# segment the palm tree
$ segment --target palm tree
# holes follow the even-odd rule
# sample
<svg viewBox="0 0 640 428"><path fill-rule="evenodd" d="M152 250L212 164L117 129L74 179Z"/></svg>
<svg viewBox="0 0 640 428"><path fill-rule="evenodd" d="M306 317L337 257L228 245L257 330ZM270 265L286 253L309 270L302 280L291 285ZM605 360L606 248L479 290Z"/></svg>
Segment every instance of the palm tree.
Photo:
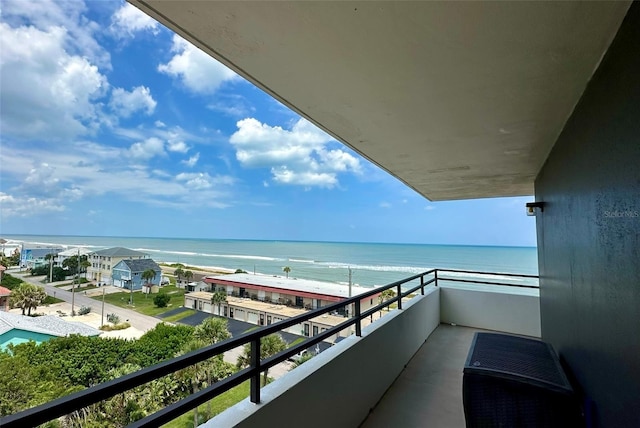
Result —
<svg viewBox="0 0 640 428"><path fill-rule="evenodd" d="M260 338L260 360L265 359L286 349L287 345L282 336L276 333ZM244 346L243 354L238 357L237 364L238 370L249 366L251 359L251 344L249 343ZM262 386L266 385L268 377L268 368L263 373Z"/></svg>
<svg viewBox="0 0 640 428"><path fill-rule="evenodd" d="M184 271L184 276L187 281L190 282L194 275L192 271L188 270Z"/></svg>
<svg viewBox="0 0 640 428"><path fill-rule="evenodd" d="M221 309L221 303L226 302L227 300L227 295L225 292L221 291L218 291L214 292L211 299L212 307L212 316L213 314L213 304L217 303L218 307L218 315L220 315Z"/></svg>
<svg viewBox="0 0 640 428"><path fill-rule="evenodd" d="M380 295L380 303L382 303L395 297L396 296L396 292L391 289L388 289L383 291ZM387 311L391 310L390 309L388 305L387 307Z"/></svg>
<svg viewBox="0 0 640 428"><path fill-rule="evenodd" d="M192 336L197 340L199 340L208 344L213 344L232 337L228 329L228 321L223 318L207 318L199 325L195 329Z"/></svg>
<svg viewBox="0 0 640 428"><path fill-rule="evenodd" d="M80 261L81 260L79 265L82 272L84 272L85 276L85 281L87 278L87 268L91 266L91 264L88 260L87 255L83 255L80 257Z"/></svg>
<svg viewBox="0 0 640 428"><path fill-rule="evenodd" d="M181 281L181 277L184 273L184 271L180 265L174 272L174 276L178 277L177 278L178 283L179 282Z"/></svg>
<svg viewBox="0 0 640 428"><path fill-rule="evenodd" d="M27 314L31 316L31 310L37 308L47 296L44 288L23 282L20 286L13 290L10 298L12 306L22 309L22 315L25 315L25 310L28 310Z"/></svg>
<svg viewBox="0 0 640 428"><path fill-rule="evenodd" d="M147 269L142 273L141 278L146 281L150 281L154 279L156 275L156 272L152 269Z"/></svg>
<svg viewBox="0 0 640 428"><path fill-rule="evenodd" d="M290 274L291 268L289 266L285 266L283 269L283 270L286 274L287 279L288 277L289 272Z"/></svg>

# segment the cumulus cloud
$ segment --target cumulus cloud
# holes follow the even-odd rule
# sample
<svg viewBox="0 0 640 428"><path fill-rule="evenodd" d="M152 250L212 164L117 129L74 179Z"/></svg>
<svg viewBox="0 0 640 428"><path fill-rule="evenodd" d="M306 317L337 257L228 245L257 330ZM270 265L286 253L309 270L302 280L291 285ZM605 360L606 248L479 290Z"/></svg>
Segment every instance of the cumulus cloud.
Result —
<svg viewBox="0 0 640 428"><path fill-rule="evenodd" d="M301 119L294 123L290 130L281 127L264 124L253 118L248 118L237 122L238 130L231 136L230 141L236 150L236 157L243 166L252 168L271 167L273 181L283 184L301 185L309 187L321 187L332 188L339 185L338 174L347 172L360 173L361 167L359 160L349 153L340 149L331 149L327 147L334 139L306 120Z"/></svg>
<svg viewBox="0 0 640 428"><path fill-rule="evenodd" d="M97 41L94 35L102 30L97 23L87 18L83 13L88 9L83 1L65 1L43 0L34 1L14 0L2 0L2 20L14 28L29 26L48 33L51 28L63 28L68 36L65 41L65 48L70 55L86 58L90 62L101 68L111 69L110 54ZM8 45L3 38L3 49Z"/></svg>
<svg viewBox="0 0 640 428"><path fill-rule="evenodd" d="M129 3L125 2L114 14L112 17L111 30L113 34L120 38L133 37L136 32L145 31L149 31L154 35L159 32L159 26L158 22Z"/></svg>
<svg viewBox="0 0 640 428"><path fill-rule="evenodd" d="M108 86L106 77L99 72L98 67L90 63L87 58L68 54L65 48L69 35L66 29L61 27L52 27L45 31L25 26L14 28L5 23L0 23L0 37L3 41L0 65L0 99L2 112L1 121L3 132L22 137L60 139L69 138L88 132L100 124L100 111L94 102L105 94Z"/></svg>
<svg viewBox="0 0 640 428"><path fill-rule="evenodd" d="M184 142L185 141L177 140L172 140L174 141L169 141L168 144L167 149L172 152L175 152L184 153L188 152L189 148Z"/></svg>
<svg viewBox="0 0 640 428"><path fill-rule="evenodd" d="M153 98L148 87L142 86L137 86L130 92L120 88L116 88L112 91L111 96L110 107L117 115L125 118L129 117L135 112L140 111L150 116L154 111L157 103Z"/></svg>
<svg viewBox="0 0 640 428"><path fill-rule="evenodd" d="M172 51L174 55L169 62L158 66L158 71L169 75L183 83L186 88L195 93L208 94L215 92L224 82L231 81L238 78L237 74L185 40L177 35L173 35Z"/></svg>
<svg viewBox="0 0 640 428"><path fill-rule="evenodd" d="M194 167L198 161L200 156L200 154L199 152L197 153L189 158L189 159L181 161L181 162L189 167Z"/></svg>
<svg viewBox="0 0 640 428"><path fill-rule="evenodd" d="M134 158L139 159L149 159L155 156L165 155L166 153L164 149L164 143L161 139L154 137L150 137L143 141L137 142L132 145L129 150L129 154Z"/></svg>

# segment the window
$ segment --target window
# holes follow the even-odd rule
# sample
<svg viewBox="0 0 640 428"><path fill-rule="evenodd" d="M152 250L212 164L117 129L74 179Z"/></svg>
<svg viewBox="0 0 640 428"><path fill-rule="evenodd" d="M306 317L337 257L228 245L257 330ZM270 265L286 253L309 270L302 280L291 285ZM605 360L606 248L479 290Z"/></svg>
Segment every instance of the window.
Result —
<svg viewBox="0 0 640 428"><path fill-rule="evenodd" d="M304 325L304 336L309 336L309 325L310 324L306 323Z"/></svg>
<svg viewBox="0 0 640 428"><path fill-rule="evenodd" d="M318 334L318 326L313 326L313 336L319 335Z"/></svg>
<svg viewBox="0 0 640 428"><path fill-rule="evenodd" d="M229 318L234 318L234 310L233 308L229 308Z"/></svg>
<svg viewBox="0 0 640 428"><path fill-rule="evenodd" d="M299 307L303 307L303 298L299 296L296 296L295 299L295 305Z"/></svg>
<svg viewBox="0 0 640 428"><path fill-rule="evenodd" d="M198 309L201 310L202 310L203 306L203 302L199 300L198 303Z"/></svg>
<svg viewBox="0 0 640 428"><path fill-rule="evenodd" d="M267 315L267 325L271 325L272 321L272 317L271 315Z"/></svg>
<svg viewBox="0 0 640 428"><path fill-rule="evenodd" d="M259 325L264 325L265 318L264 314L260 314L260 320Z"/></svg>

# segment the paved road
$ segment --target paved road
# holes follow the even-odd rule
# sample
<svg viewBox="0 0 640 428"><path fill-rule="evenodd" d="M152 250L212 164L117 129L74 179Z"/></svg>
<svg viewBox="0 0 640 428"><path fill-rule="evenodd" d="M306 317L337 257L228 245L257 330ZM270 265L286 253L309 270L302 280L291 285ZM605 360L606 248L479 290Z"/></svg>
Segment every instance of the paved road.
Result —
<svg viewBox="0 0 640 428"><path fill-rule="evenodd" d="M105 315L109 313L116 313L123 321L126 320L130 323L132 327L145 332L153 328L162 321L154 317L141 314L130 309L126 309L105 302L104 307ZM44 288L47 294L63 300L69 303L72 303L72 292L59 289L51 285L41 283L42 277L32 277L27 275L23 276L16 272L10 272L14 276L20 277L24 281ZM93 313L102 314L102 302L86 296L81 292L77 292L73 298L76 312L82 306L90 306Z"/></svg>

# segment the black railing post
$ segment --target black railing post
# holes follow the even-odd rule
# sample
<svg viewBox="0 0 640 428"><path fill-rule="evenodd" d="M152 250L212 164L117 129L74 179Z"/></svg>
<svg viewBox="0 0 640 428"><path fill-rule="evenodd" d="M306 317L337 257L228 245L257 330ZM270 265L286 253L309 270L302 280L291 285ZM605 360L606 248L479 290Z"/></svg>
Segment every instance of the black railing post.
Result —
<svg viewBox="0 0 640 428"><path fill-rule="evenodd" d="M356 331L356 336L360 337L362 336L361 329L361 301L357 299L354 303L355 309L356 325L355 323Z"/></svg>
<svg viewBox="0 0 640 428"><path fill-rule="evenodd" d="M397 297L398 295L397 305L398 309L402 310L402 291L401 286L399 283L397 286Z"/></svg>
<svg viewBox="0 0 640 428"><path fill-rule="evenodd" d="M258 369L260 362L260 338L256 338L251 342L251 346L250 367L256 370L254 374L250 379L250 400L257 405L260 401L260 372Z"/></svg>
<svg viewBox="0 0 640 428"><path fill-rule="evenodd" d="M421 290L421 295L423 295L425 294L424 287L424 276L423 274L420 278Z"/></svg>
<svg viewBox="0 0 640 428"><path fill-rule="evenodd" d="M434 284L437 288L438 284L438 272L437 268L434 272L434 276L435 280Z"/></svg>

